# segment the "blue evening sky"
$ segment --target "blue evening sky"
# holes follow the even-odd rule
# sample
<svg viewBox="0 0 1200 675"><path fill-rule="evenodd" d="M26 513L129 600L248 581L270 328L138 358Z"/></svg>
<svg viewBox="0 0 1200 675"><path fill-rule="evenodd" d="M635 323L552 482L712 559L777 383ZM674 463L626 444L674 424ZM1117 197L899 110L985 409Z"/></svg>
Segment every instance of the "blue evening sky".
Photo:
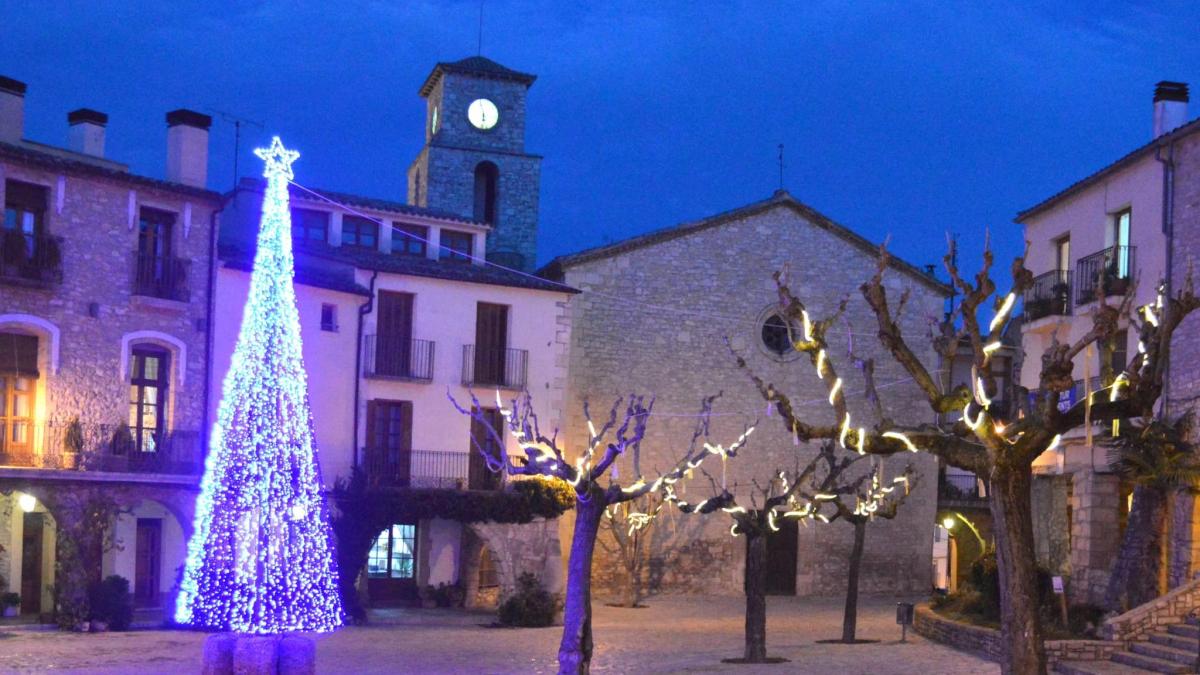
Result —
<svg viewBox="0 0 1200 675"><path fill-rule="evenodd" d="M940 261L947 229L961 234L965 267L973 268L985 227L991 227L1003 270L1022 244L1012 215L1150 139L1152 86L1162 78L1200 83L1200 3L1061 1L1029 4L944 2L514 2L486 1L482 53L509 67L539 75L529 95L527 151L543 155L539 260L712 214L768 197L777 186L776 145L786 144L785 188L817 209L875 241L891 233L895 252L916 264ZM276 132L302 152L296 178L303 184L403 200L406 168L423 143L424 108L416 90L435 63L476 54L479 2L237 2L204 1L10 2L4 3L0 73L27 82L27 138L64 144L67 111L88 106L110 114L107 153L142 174L163 175L166 111L178 107L224 111L265 122L266 130L250 129L250 145ZM232 183L233 127L218 119L213 135L209 186L223 191ZM258 166L243 144L243 174Z"/></svg>

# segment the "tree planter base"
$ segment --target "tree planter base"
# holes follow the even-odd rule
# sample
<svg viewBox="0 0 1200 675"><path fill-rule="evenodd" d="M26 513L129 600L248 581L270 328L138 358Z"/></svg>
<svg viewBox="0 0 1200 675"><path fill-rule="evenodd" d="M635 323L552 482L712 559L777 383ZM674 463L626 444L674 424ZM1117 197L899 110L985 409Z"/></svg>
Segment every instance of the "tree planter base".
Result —
<svg viewBox="0 0 1200 675"><path fill-rule="evenodd" d="M851 641L847 641L839 638L840 639L828 639L816 640L817 643L822 644L844 644L848 645L867 644L875 644L881 642L880 640L872 639L855 639Z"/></svg>
<svg viewBox="0 0 1200 675"><path fill-rule="evenodd" d="M737 658L732 658L722 659L722 663L745 665L766 664L780 664L789 662L788 659L780 657L766 657L765 659L757 660L749 660L739 657Z"/></svg>
<svg viewBox="0 0 1200 675"><path fill-rule="evenodd" d="M202 674L207 675L315 675L315 643L309 638L298 635L264 636L227 633L209 635L204 644Z"/></svg>

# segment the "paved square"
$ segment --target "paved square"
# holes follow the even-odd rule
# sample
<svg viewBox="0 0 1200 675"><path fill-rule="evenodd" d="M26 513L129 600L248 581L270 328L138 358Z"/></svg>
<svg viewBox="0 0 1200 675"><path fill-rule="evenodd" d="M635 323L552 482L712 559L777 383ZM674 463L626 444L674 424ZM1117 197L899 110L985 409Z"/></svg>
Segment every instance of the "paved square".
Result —
<svg viewBox="0 0 1200 675"><path fill-rule="evenodd" d="M592 669L602 673L815 673L845 675L1000 673L996 664L927 641L910 633L908 644L899 644L899 627L894 624L894 600L864 598L859 611L859 638L883 640L880 644L845 645L816 644L816 640L840 636L841 600L770 597L768 623L768 653L790 659L789 663L772 666L737 666L720 663L721 658L740 656L742 647L742 598L675 596L649 599L650 608L633 610L597 606L595 621L597 648ZM447 610L396 610L379 613L375 624L318 637L318 673L554 673L560 629L507 629L484 627L493 615ZM0 672L41 672L49 670L86 673L180 673L197 672L204 634L179 631L152 630L123 633L79 634L33 631L0 632Z"/></svg>

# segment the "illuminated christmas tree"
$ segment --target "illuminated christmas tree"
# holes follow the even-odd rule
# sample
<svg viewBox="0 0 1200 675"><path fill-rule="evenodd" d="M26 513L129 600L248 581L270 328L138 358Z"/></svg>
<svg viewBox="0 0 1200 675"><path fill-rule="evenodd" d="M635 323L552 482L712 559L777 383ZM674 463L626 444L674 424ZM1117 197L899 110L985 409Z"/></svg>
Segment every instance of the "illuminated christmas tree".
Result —
<svg viewBox="0 0 1200 675"><path fill-rule="evenodd" d="M293 282L293 261L288 186L297 152L285 150L277 136L269 148L254 151L267 163L264 174L267 179L250 287L210 446L175 619L182 624L245 633L266 634L290 631L330 631L341 625L341 606L327 514L322 496Z"/></svg>

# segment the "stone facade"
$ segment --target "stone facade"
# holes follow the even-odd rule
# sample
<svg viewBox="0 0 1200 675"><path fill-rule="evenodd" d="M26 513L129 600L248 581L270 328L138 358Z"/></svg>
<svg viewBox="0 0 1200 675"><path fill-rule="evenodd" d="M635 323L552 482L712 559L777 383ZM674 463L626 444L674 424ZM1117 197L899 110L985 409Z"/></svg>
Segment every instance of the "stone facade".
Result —
<svg viewBox="0 0 1200 675"><path fill-rule="evenodd" d="M583 402L590 402L593 416L604 417L614 399L635 392L657 397L640 459L643 470L666 469L686 451L702 397L720 392L711 429L714 442L730 442L757 420L758 428L742 455L726 464L706 467L748 503L752 484L811 459L816 447L798 447L733 360L725 340L765 379L780 384L815 423L834 423L823 388L809 363L769 354L761 341L761 324L778 301L770 274L788 264L791 284L815 318L831 314L844 296L850 299L847 313L830 334L854 419L874 423L872 409L862 396L865 380L843 356L851 340L857 356L875 359L875 377L887 415L900 423L930 422L933 417L916 387L875 339L875 320L857 289L874 271L877 259L871 246L781 192L772 199L681 228L682 235L650 235L650 242L627 242L554 261L547 270L584 292L571 301L572 336L566 414L562 427L568 448L584 444ZM931 555L937 479L937 461L926 453L885 459L887 475L896 475L911 461L921 478L897 519L869 525L861 586L863 592L925 592L931 587ZM745 541L729 536L730 519L717 514L685 523L698 529L694 536L652 550L647 591L741 594ZM799 528L797 592L804 595L843 593L853 529L837 523ZM925 339L929 320L943 316L942 287L913 269L890 269L885 282L896 298L906 288L913 292L901 322L914 347L932 370L937 358ZM598 549L596 572L610 585L620 564ZM708 480L699 476L685 486L684 497L709 494ZM624 459L616 465L620 481L633 481L631 461Z"/></svg>
<svg viewBox="0 0 1200 675"><path fill-rule="evenodd" d="M1035 477L1031 492L1033 514L1038 514L1033 521L1035 552L1038 565L1058 575L1069 575L1071 543L1070 536L1070 524L1068 519L1072 477L1061 475L1040 475Z"/></svg>
<svg viewBox="0 0 1200 675"><path fill-rule="evenodd" d="M490 162L497 167L499 177L494 228L487 238L487 254L499 263L528 271L536 264L540 169L541 157L525 153L525 104L529 83L484 72L442 71L439 67L421 93L427 99L426 144L408 170L408 199L410 204L444 210L466 218L475 218L475 170L482 162ZM467 111L472 102L480 98L493 101L499 113L497 125L487 130L476 129L468 120Z"/></svg>
<svg viewBox="0 0 1200 675"><path fill-rule="evenodd" d="M1102 605L1110 574L1111 565L1119 548L1121 533L1118 520L1120 505L1119 479L1115 475L1086 471L1078 471L1072 474L1072 508L1070 564L1072 573L1067 591L1072 604Z"/></svg>

